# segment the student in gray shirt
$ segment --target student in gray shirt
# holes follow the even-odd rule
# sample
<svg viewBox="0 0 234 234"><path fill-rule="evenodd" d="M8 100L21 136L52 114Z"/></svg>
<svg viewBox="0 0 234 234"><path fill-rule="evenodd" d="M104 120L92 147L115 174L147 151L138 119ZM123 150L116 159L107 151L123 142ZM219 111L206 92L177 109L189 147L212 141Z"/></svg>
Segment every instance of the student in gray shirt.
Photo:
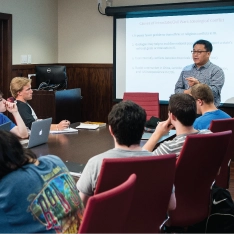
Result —
<svg viewBox="0 0 234 234"><path fill-rule="evenodd" d="M88 198L94 194L94 192L102 163L103 158L124 158L128 157L151 156L154 154L153 153L142 149L140 145L141 138L144 130L144 126L146 121L146 114L145 110L136 104L130 101L124 101L115 105L112 109L108 116L109 131L113 138L115 144L115 148L93 157L89 160L84 169L80 178L77 183L77 187L79 191L80 196L85 206L86 205ZM175 209L176 205L175 195L173 188L171 198L169 204L168 209Z"/></svg>

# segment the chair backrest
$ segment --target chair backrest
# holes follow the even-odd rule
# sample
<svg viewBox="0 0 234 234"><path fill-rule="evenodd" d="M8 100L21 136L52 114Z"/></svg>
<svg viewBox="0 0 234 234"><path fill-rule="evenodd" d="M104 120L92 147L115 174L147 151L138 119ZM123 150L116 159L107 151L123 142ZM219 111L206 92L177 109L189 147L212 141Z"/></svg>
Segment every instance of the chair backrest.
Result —
<svg viewBox="0 0 234 234"><path fill-rule="evenodd" d="M58 123L63 120L66 119L70 119L68 120L72 123L81 121L81 90L80 88L76 88L74 89L60 90L55 92L55 96L56 114L56 123Z"/></svg>
<svg viewBox="0 0 234 234"><path fill-rule="evenodd" d="M227 153L222 163L220 172L216 177L216 185L223 188L227 189L229 188L230 168L230 161L231 159L234 160L234 118L228 118L230 119L225 119L213 120L210 125L210 130L213 132L220 132L230 130L232 130L232 134L228 148Z"/></svg>
<svg viewBox="0 0 234 234"><path fill-rule="evenodd" d="M126 180L130 174L135 173L137 176L137 181L133 199L129 214L124 230L124 232L133 233L135 232L148 233L152 232L157 233L161 224L162 224L166 217L167 209L173 186L176 157L174 153L169 155L122 158L107 158L103 160L102 166L95 191L95 195L112 188Z"/></svg>
<svg viewBox="0 0 234 234"><path fill-rule="evenodd" d="M135 188L136 180L137 176L133 173L125 182L118 186L105 192L95 195L89 198L87 205L84 212L83 219L81 225L79 229L79 233L122 233L124 224L127 218L132 200Z"/></svg>
<svg viewBox="0 0 234 234"><path fill-rule="evenodd" d="M152 116L159 117L160 117L160 112L159 97L159 93L155 93L137 92L125 92L123 96L123 100L130 100L134 102L143 108L144 108L147 114L147 120L149 120Z"/></svg>
<svg viewBox="0 0 234 234"><path fill-rule="evenodd" d="M216 133L191 135L187 136L176 164L175 185L176 209L169 212L171 226L179 226L184 227L192 225L201 221L208 217L210 201L210 195L211 187L220 167L228 146L232 131L230 131Z"/></svg>

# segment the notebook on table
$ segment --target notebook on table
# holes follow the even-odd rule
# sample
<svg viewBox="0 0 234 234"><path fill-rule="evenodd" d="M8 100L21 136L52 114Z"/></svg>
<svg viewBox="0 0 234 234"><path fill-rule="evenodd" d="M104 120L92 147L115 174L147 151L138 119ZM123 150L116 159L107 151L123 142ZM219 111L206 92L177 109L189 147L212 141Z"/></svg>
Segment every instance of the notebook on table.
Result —
<svg viewBox="0 0 234 234"><path fill-rule="evenodd" d="M12 122L8 122L0 125L0 130L10 131L11 123Z"/></svg>
<svg viewBox="0 0 234 234"><path fill-rule="evenodd" d="M50 130L50 126L52 122L52 118L46 118L48 119L44 119L37 121L33 122L31 128L31 134L30 134L28 142L22 141L21 142L24 148L30 148L43 144L47 143Z"/></svg>
<svg viewBox="0 0 234 234"><path fill-rule="evenodd" d="M165 140L166 140L171 137L175 135L176 135L176 130L173 130L173 129L169 131L168 134L162 136L157 143L159 143ZM145 132L144 132L142 136L141 140L148 140L151 136L153 133Z"/></svg>

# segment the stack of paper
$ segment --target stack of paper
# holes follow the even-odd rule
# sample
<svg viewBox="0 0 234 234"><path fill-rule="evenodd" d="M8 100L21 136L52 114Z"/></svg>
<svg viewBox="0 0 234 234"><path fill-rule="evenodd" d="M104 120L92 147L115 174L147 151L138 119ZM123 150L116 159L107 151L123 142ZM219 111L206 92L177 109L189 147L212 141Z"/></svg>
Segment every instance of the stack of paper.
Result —
<svg viewBox="0 0 234 234"><path fill-rule="evenodd" d="M82 129L89 129L94 130L100 127L98 126L100 125L94 124L90 124L80 123L80 125L75 128Z"/></svg>
<svg viewBox="0 0 234 234"><path fill-rule="evenodd" d="M100 126L98 127L102 127L106 126L106 123L102 122L97 122L87 121L83 123L86 124L92 124Z"/></svg>
<svg viewBox="0 0 234 234"><path fill-rule="evenodd" d="M67 133L71 133L78 132L78 130L73 128L67 128L63 130L54 130L52 131L51 129L50 133L52 134Z"/></svg>
<svg viewBox="0 0 234 234"><path fill-rule="evenodd" d="M89 129L94 130L100 127L98 126L100 125L94 124L90 124L80 123L80 125L75 128L82 129Z"/></svg>

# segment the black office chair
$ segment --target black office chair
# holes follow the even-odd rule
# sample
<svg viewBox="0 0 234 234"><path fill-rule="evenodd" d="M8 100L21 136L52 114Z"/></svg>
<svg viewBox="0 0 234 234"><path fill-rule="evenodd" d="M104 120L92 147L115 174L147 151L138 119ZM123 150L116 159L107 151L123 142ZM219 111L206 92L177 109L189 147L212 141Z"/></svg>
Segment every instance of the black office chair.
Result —
<svg viewBox="0 0 234 234"><path fill-rule="evenodd" d="M56 121L57 123L61 121L66 119L70 121L72 123L81 121L81 100L82 98L81 93L81 89L79 88L74 88L76 89L71 89L56 91L55 94L56 115Z"/></svg>

